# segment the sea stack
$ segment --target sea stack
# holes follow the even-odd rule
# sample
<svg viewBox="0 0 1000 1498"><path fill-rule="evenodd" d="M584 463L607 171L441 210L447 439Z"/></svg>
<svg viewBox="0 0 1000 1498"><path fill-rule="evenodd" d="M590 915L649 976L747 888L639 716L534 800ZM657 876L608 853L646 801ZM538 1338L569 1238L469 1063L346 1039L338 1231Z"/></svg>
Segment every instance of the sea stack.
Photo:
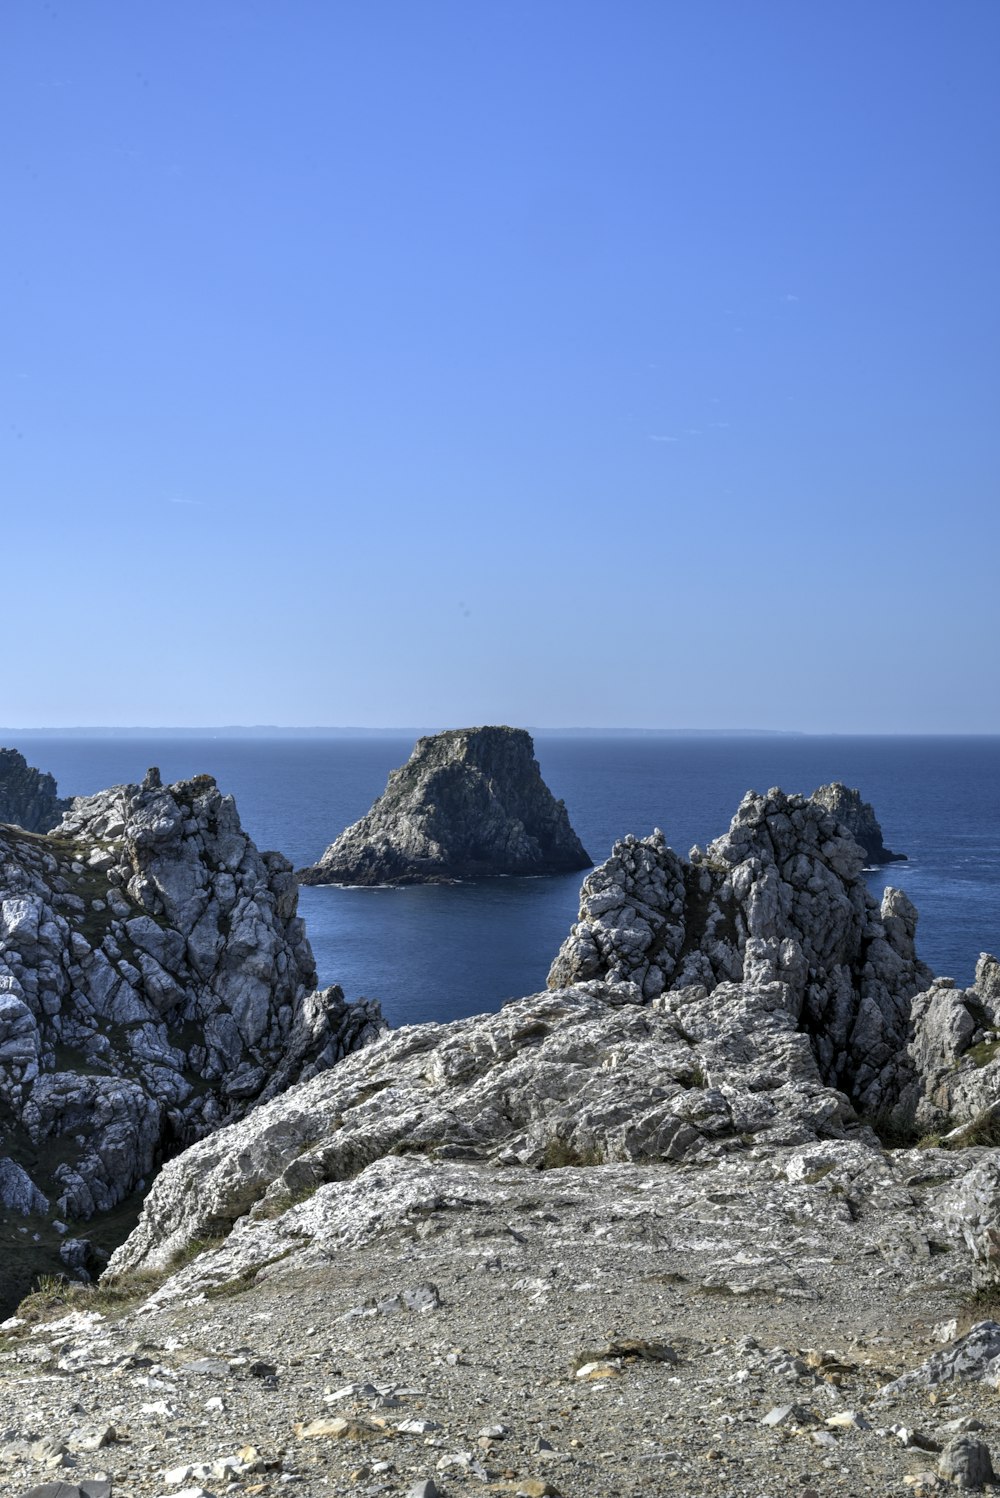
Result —
<svg viewBox="0 0 1000 1498"><path fill-rule="evenodd" d="M907 860L907 854L893 852L884 846L882 830L871 804L863 801L859 789L851 788L839 782L833 782L816 790L810 799L827 810L841 825L846 827L856 842L862 847L870 864L881 864Z"/></svg>
<svg viewBox="0 0 1000 1498"><path fill-rule="evenodd" d="M307 884L339 883L359 885L406 884L507 875L553 874L587 869L592 863L570 824L564 803L555 799L542 779L529 733L502 725L451 730L419 739L408 763L391 773L386 787L367 815L341 833L316 864L299 872L300 881Z"/></svg>

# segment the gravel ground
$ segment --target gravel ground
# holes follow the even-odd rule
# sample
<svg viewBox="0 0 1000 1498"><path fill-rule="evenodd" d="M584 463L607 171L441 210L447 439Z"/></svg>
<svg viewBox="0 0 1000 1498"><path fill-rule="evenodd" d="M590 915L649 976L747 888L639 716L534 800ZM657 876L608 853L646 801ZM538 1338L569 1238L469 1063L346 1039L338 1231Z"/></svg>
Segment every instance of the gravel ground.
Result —
<svg viewBox="0 0 1000 1498"><path fill-rule="evenodd" d="M504 1200L450 1209L447 1203L369 1244L308 1267L274 1264L261 1276L90 1321L87 1310L10 1329L0 1357L0 1491L15 1498L39 1482L112 1478L114 1498L186 1494L432 1494L427 1481L448 1498L491 1492L576 1498L629 1498L655 1494L774 1498L932 1491L939 1450L964 1427L1000 1455L1000 1395L983 1384L956 1381L878 1402L877 1389L941 1348L946 1324L967 1302L966 1269L957 1261L942 1275L928 1249L881 1242L891 1221L869 1211L852 1238L850 1224L830 1229L826 1252L805 1253L799 1236L785 1275L737 1276L751 1256L733 1222L753 1231L752 1204L692 1196L688 1211L642 1221L614 1209L638 1179L655 1198L660 1179L621 1166L504 1174ZM769 1227L768 1264L781 1261L784 1249ZM674 1191L683 1173L664 1171L662 1191ZM717 1271L724 1239L730 1288Z"/></svg>

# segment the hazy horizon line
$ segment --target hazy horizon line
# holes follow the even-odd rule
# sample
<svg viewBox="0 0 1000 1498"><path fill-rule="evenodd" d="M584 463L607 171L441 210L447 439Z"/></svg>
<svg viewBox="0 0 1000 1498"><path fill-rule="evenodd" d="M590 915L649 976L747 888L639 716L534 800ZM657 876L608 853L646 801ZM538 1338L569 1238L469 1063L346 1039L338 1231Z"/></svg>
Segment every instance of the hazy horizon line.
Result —
<svg viewBox="0 0 1000 1498"><path fill-rule="evenodd" d="M155 736L201 737L209 736L258 737L355 737L422 736L447 731L430 725L304 725L249 724L192 725L35 725L28 727L0 726L0 736L44 737ZM526 724L520 726L533 735L556 736L795 737L935 738L1000 737L999 730L882 730L836 729L656 727L633 725L611 726L550 726ZM460 724L461 728L488 726L483 724Z"/></svg>

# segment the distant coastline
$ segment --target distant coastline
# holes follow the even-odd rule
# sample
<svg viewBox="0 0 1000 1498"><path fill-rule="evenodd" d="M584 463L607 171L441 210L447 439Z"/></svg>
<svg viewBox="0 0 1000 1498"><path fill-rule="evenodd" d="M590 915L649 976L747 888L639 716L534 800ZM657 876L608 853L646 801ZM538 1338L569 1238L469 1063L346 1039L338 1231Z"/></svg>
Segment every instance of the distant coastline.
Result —
<svg viewBox="0 0 1000 1498"><path fill-rule="evenodd" d="M21 727L0 727L0 743L26 739L78 738L83 739L121 738L142 740L151 737L182 740L214 738L243 739L384 739L413 738L440 732L441 725L379 727L338 726L219 725L198 727L153 725L147 726L101 726ZM537 739L567 738L675 738L714 739L733 738L780 739L827 738L914 739L999 738L998 734L989 731L921 732L882 732L744 728L557 727L523 724Z"/></svg>

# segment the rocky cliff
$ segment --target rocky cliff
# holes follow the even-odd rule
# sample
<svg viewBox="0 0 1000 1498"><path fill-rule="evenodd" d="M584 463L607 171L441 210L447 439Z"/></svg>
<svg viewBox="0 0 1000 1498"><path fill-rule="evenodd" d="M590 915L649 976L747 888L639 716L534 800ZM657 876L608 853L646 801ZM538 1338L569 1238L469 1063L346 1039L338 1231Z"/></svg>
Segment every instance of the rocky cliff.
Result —
<svg viewBox="0 0 1000 1498"><path fill-rule="evenodd" d="M616 845L609 859L583 881L579 918L553 964L548 981L551 988L593 979L633 985L644 1002L670 990L700 983L709 994L721 983L783 983L798 1029L808 1035L824 1082L847 1093L869 1116L883 1115L899 1101L899 1057L905 1047L911 999L933 979L915 953L916 911L903 892L887 889L879 906L861 877L866 855L822 801L772 790L765 795L747 793L728 831L705 849L693 848L688 862L675 853L659 830L642 840L630 836Z"/></svg>
<svg viewBox="0 0 1000 1498"><path fill-rule="evenodd" d="M745 798L727 834L683 861L661 836L624 840L584 882L579 920L553 965L550 989L473 1019L407 1028L385 1036L193 1144L160 1171L135 1229L94 1294L109 1316L42 1294L9 1323L0 1362L6 1431L0 1461L25 1481L100 1450L99 1462L140 1498L189 1482L306 1483L365 1493L469 1494L488 1484L512 1494L640 1497L659 1490L732 1498L777 1494L931 1492L951 1482L973 1488L992 1478L989 1444L1000 1442L1000 1326L983 1316L1000 1282L1000 1158L989 1099L996 1100L1000 966L984 955L971 991L933 980L914 952L916 913L897 891L873 902L860 875L865 854L820 801L773 792ZM885 1147L871 1121L910 1133L905 1147ZM76 1401L79 1375L87 1376L86 1427ZM124 1445L130 1424L143 1428L143 1451ZM948 1132L913 1142L928 1121ZM24 1377L39 1367L47 1394Z"/></svg>
<svg viewBox="0 0 1000 1498"><path fill-rule="evenodd" d="M710 1163L743 1148L854 1140L878 1150L873 1124L901 1135L946 1116L950 1127L973 1121L996 1082L991 1062L974 1086L966 1079L968 1047L994 1045L996 963L982 959L975 993L959 994L937 982L915 954L916 911L898 890L875 902L861 877L865 854L819 800L773 791L746 795L727 833L685 862L657 831L647 839L625 838L583 884L579 919L552 965L548 995L536 995L474 1020L404 1029L193 1149L163 1170L147 1202L141 1224L113 1261L119 1270L161 1266L187 1243L226 1232L249 1213L270 1220L296 1195L351 1178L383 1156L399 1153L527 1166L606 1161Z"/></svg>
<svg viewBox="0 0 1000 1498"><path fill-rule="evenodd" d="M56 783L52 776L28 765L23 755L15 749L0 748L0 823L10 823L32 832L47 832L57 824L70 805L69 799L58 797Z"/></svg>
<svg viewBox="0 0 1000 1498"><path fill-rule="evenodd" d="M291 865L276 853L260 853L242 829L234 802L206 775L165 788L152 770L144 782L76 800L58 828L46 837L0 827L0 1211L44 1219L43 1233L54 1240L52 1220L86 1219L115 1207L149 1177L161 1157L246 1112L253 1104L336 1060L381 1027L376 1008L346 1006L339 988L316 994L313 957L297 909L296 885Z"/></svg>
<svg viewBox="0 0 1000 1498"><path fill-rule="evenodd" d="M408 763L390 775L386 790L363 819L343 831L315 865L299 872L303 883L397 884L503 875L550 874L584 869L591 861L571 827L564 804L556 800L543 782L528 732L507 727L483 727L450 731L419 740Z"/></svg>
<svg viewBox="0 0 1000 1498"><path fill-rule="evenodd" d="M884 845L882 829L871 804L863 801L859 792L837 781L819 788L810 799L826 808L863 849L870 865L907 860L907 855L891 851Z"/></svg>

